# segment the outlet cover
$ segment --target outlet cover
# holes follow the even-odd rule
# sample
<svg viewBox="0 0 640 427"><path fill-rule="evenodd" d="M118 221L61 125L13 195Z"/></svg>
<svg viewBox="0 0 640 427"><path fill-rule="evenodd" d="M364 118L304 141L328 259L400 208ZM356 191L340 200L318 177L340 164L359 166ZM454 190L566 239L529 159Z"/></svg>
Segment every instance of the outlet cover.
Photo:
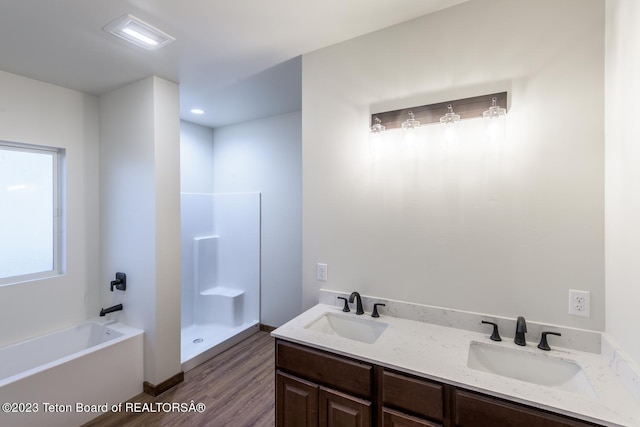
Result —
<svg viewBox="0 0 640 427"><path fill-rule="evenodd" d="M572 315L586 317L590 317L590 292L586 291L574 290L569 290L569 314Z"/></svg>
<svg viewBox="0 0 640 427"><path fill-rule="evenodd" d="M320 281L327 281L327 272L328 268L327 264L323 263L318 263L317 266L317 280Z"/></svg>

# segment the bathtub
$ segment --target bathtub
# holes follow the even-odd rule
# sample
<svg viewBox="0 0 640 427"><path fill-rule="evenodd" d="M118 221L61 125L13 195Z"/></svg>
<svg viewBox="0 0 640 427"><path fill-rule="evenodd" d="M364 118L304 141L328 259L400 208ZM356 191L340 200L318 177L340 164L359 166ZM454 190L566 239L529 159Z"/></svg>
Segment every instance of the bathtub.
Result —
<svg viewBox="0 0 640 427"><path fill-rule="evenodd" d="M143 331L123 324L94 319L74 326L12 345L0 348L0 425L16 427L59 427L78 426L110 409L113 405L125 401L143 391Z"/></svg>

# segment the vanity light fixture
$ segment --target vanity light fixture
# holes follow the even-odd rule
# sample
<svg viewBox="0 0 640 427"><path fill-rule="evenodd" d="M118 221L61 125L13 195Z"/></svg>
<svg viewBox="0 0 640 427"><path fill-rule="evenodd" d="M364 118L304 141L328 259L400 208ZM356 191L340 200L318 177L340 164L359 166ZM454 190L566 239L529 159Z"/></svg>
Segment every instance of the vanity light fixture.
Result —
<svg viewBox="0 0 640 427"><path fill-rule="evenodd" d="M190 112L197 115L201 115L204 114L204 110L198 108L194 108L190 110Z"/></svg>
<svg viewBox="0 0 640 427"><path fill-rule="evenodd" d="M385 129L390 130L398 128L405 129L413 129L417 127L435 123L453 124L460 120L471 118L490 117L499 117L507 112L498 105L507 105L507 92L495 93L431 104L415 106L410 108L388 111L372 111L370 130L373 134ZM406 119L408 113L410 119ZM491 108L487 109L490 104Z"/></svg>
<svg viewBox="0 0 640 427"><path fill-rule="evenodd" d="M381 124L381 120L377 117L374 117L374 119L375 123L370 127L370 132L373 133L380 133L385 131L387 129Z"/></svg>
<svg viewBox="0 0 640 427"><path fill-rule="evenodd" d="M403 122L402 122L401 126L403 130L410 130L415 129L420 127L420 121L416 120L415 118L415 114L411 111L408 112L409 118L410 119L408 119Z"/></svg>
<svg viewBox="0 0 640 427"><path fill-rule="evenodd" d="M446 125L452 125L460 121L460 115L455 113L454 114L453 108L451 104L450 103L447 107L448 111L445 115L440 118L440 123Z"/></svg>
<svg viewBox="0 0 640 427"><path fill-rule="evenodd" d="M150 50L154 50L173 42L175 38L140 19L130 14L126 14L114 20L105 26L103 30L120 38L140 47Z"/></svg>
<svg viewBox="0 0 640 427"><path fill-rule="evenodd" d="M492 100L492 106L487 110L483 112L483 118L495 119L500 117L506 115L506 109L499 106L498 107L497 101L497 97L493 97Z"/></svg>

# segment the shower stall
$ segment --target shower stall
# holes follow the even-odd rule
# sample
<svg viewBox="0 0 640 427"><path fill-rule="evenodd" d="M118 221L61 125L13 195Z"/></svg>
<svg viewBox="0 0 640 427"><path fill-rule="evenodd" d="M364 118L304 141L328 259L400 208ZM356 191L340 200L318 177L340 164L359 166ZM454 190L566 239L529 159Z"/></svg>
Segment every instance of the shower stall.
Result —
<svg viewBox="0 0 640 427"><path fill-rule="evenodd" d="M227 193L223 194L181 193L182 273L181 360L183 372L189 370L259 330L260 306L260 225L261 193Z"/></svg>

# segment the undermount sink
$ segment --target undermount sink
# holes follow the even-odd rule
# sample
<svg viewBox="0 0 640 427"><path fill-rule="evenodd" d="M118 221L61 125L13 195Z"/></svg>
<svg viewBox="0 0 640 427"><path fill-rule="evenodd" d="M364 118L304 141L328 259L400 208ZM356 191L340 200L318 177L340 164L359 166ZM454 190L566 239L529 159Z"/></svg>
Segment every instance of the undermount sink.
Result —
<svg viewBox="0 0 640 427"><path fill-rule="evenodd" d="M533 354L523 350L506 348L477 342L470 343L467 365L469 368L544 386L580 394L591 397L598 397L586 375L580 366L574 362L551 357L546 354Z"/></svg>
<svg viewBox="0 0 640 427"><path fill-rule="evenodd" d="M356 317L356 315L344 315L332 313L326 313L305 327L307 329L327 334L336 335L349 339L370 344L374 343L381 335L388 326L386 323L367 318Z"/></svg>

